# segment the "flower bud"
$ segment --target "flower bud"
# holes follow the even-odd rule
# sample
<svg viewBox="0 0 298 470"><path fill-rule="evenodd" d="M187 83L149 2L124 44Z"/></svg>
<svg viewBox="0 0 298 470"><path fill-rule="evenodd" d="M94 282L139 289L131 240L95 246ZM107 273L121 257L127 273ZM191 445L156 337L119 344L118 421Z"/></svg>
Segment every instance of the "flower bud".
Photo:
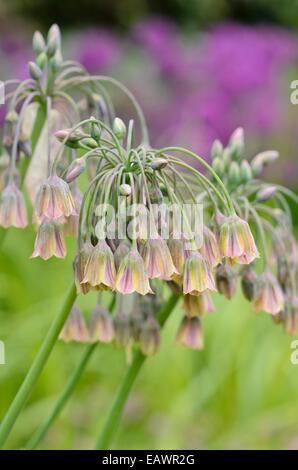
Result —
<svg viewBox="0 0 298 470"><path fill-rule="evenodd" d="M58 25L54 24L53 24L50 29L48 33L47 42L47 53L48 57L53 57L55 54L60 45L61 39L60 29L59 29Z"/></svg>
<svg viewBox="0 0 298 470"><path fill-rule="evenodd" d="M122 119L121 119L117 117L114 119L113 126L113 131L117 138L120 140L124 139L124 138L126 134L126 126Z"/></svg>
<svg viewBox="0 0 298 470"><path fill-rule="evenodd" d="M166 167L168 163L168 160L164 158L155 158L151 164L151 168L154 170L160 170Z"/></svg>
<svg viewBox="0 0 298 470"><path fill-rule="evenodd" d="M78 158L73 161L72 162L69 167L66 174L65 179L66 182L69 183L75 180L79 175L83 173L86 167L86 161L83 156L82 158Z"/></svg>
<svg viewBox="0 0 298 470"><path fill-rule="evenodd" d="M240 169L239 165L236 161L232 161L230 165L228 170L228 174L229 182L232 184L236 186L237 185L240 183Z"/></svg>
<svg viewBox="0 0 298 470"><path fill-rule="evenodd" d="M275 194L277 190L276 186L270 185L271 186L267 186L264 188L260 189L256 195L256 200L259 202L265 202L269 200Z"/></svg>
<svg viewBox="0 0 298 470"><path fill-rule="evenodd" d="M47 62L47 56L45 52L43 52L39 54L36 59L36 63L41 70L43 70Z"/></svg>
<svg viewBox="0 0 298 470"><path fill-rule="evenodd" d="M249 301L253 301L254 298L256 293L257 287L257 275L252 269L248 267L243 272L241 279L241 285L243 294L245 298Z"/></svg>
<svg viewBox="0 0 298 470"><path fill-rule="evenodd" d="M211 150L211 156L212 160L213 160L218 157L221 158L223 153L223 146L221 142L217 139L213 142Z"/></svg>
<svg viewBox="0 0 298 470"><path fill-rule="evenodd" d="M40 31L35 31L34 35L33 36L33 48L34 52L36 55L37 56L45 51L46 47L45 41Z"/></svg>
<svg viewBox="0 0 298 470"><path fill-rule="evenodd" d="M231 162L231 157L230 150L228 147L224 149L223 153L222 158L224 169L226 171L228 170Z"/></svg>
<svg viewBox="0 0 298 470"><path fill-rule="evenodd" d="M241 182L245 183L251 180L252 178L252 172L251 167L248 161L247 160L243 160L240 165L240 176Z"/></svg>
<svg viewBox="0 0 298 470"><path fill-rule="evenodd" d="M197 317L191 317L193 318L184 317L180 325L177 333L176 340L178 343L190 348L200 350L204 348L203 342L203 338L201 320Z"/></svg>
<svg viewBox="0 0 298 470"><path fill-rule="evenodd" d="M89 147L90 149L94 149L98 147L98 144L96 140L91 137L84 137L80 140L79 141L79 146L84 147Z"/></svg>
<svg viewBox="0 0 298 470"><path fill-rule="evenodd" d="M216 284L218 291L228 299L230 300L234 295L236 291L237 285L237 279L235 274L231 268L227 265L221 264L223 265L218 266L216 270Z"/></svg>
<svg viewBox="0 0 298 470"><path fill-rule="evenodd" d="M130 185L124 183L119 186L119 191L120 195L125 196L130 196L132 192L132 189Z"/></svg>
<svg viewBox="0 0 298 470"><path fill-rule="evenodd" d="M32 79L37 81L41 78L42 74L42 71L39 66L35 63L31 61L28 65L29 69L29 73Z"/></svg>
<svg viewBox="0 0 298 470"><path fill-rule="evenodd" d="M232 134L229 141L229 146L232 158L237 158L241 157L242 154L244 149L244 135L243 128L239 127Z"/></svg>
<svg viewBox="0 0 298 470"><path fill-rule="evenodd" d="M92 342L100 341L105 343L109 343L113 340L115 335L113 322L112 318L107 309L99 305L98 304L91 314L90 318L89 327L90 338Z"/></svg>
<svg viewBox="0 0 298 470"><path fill-rule="evenodd" d="M8 111L5 117L5 121L9 123L16 123L18 121L19 117L18 113L14 110L10 110L12 111Z"/></svg>
<svg viewBox="0 0 298 470"><path fill-rule="evenodd" d="M217 174L221 178L224 173L224 164L222 158L218 157L217 157L213 159L212 163L212 167L213 169Z"/></svg>
<svg viewBox="0 0 298 470"><path fill-rule="evenodd" d="M269 151L265 151L258 154L252 159L251 164L252 172L254 176L259 176L262 171L264 166L274 161L279 158L279 153L276 151L271 150Z"/></svg>
<svg viewBox="0 0 298 470"><path fill-rule="evenodd" d="M160 345L160 327L157 321L153 318L148 318L146 321L141 323L139 333L139 342L141 351L145 355L153 355L157 353L159 349Z"/></svg>

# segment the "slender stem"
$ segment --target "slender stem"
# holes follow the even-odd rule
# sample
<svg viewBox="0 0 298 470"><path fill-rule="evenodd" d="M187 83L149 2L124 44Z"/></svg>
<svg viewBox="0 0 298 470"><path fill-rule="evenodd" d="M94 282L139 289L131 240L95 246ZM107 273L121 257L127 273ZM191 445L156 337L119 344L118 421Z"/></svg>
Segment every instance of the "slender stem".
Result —
<svg viewBox="0 0 298 470"><path fill-rule="evenodd" d="M73 392L95 349L98 343L93 343L87 345L78 366L72 374L63 391L50 413L45 420L41 424L31 438L26 446L26 449L31 450L35 449L42 440L46 434L49 428L55 420L59 415L69 399Z"/></svg>
<svg viewBox="0 0 298 470"><path fill-rule="evenodd" d="M35 449L39 444L42 440L46 434L49 428L60 414L71 396L87 365L95 349L99 342L95 343L89 344L86 347L81 359L78 365L74 371L57 401L50 413L45 420L38 428L26 445L26 449L31 450ZM110 313L114 310L116 296L114 294L112 300L108 308Z"/></svg>
<svg viewBox="0 0 298 470"><path fill-rule="evenodd" d="M0 429L0 449L4 445L19 415L26 403L32 391L44 368L61 330L77 296L75 285L73 283L67 295L61 310L54 320L43 342L41 347L30 368L9 409L5 417L3 418Z"/></svg>
<svg viewBox="0 0 298 470"><path fill-rule="evenodd" d="M119 424L123 410L132 387L146 358L139 350L134 355L133 361L129 367L117 392L112 403L102 430L96 442L95 449L105 450L109 449L111 442ZM179 299L179 294L173 293L165 305L160 310L157 317L161 327L164 325L167 319L176 305Z"/></svg>

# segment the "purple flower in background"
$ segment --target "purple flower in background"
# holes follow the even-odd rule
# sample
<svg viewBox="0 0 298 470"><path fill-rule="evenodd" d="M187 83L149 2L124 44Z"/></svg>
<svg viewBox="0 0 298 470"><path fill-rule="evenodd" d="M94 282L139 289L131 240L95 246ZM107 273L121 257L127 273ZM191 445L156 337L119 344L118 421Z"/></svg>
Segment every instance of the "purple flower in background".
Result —
<svg viewBox="0 0 298 470"><path fill-rule="evenodd" d="M119 58L120 54L120 46L118 40L111 32L101 29L89 29L81 33L77 39L75 46L76 59L85 66L87 70L91 73L99 72L108 68L115 64Z"/></svg>

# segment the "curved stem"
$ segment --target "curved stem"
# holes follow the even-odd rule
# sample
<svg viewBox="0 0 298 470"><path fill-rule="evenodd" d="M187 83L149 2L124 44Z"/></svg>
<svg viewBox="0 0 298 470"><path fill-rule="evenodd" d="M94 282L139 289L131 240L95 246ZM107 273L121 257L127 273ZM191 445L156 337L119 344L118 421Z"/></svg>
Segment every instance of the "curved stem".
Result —
<svg viewBox="0 0 298 470"><path fill-rule="evenodd" d="M61 330L77 296L75 285L73 283L67 295L61 310L54 320L43 342L41 347L30 368L25 378L14 399L1 423L0 432L0 449L4 445L18 417L26 403L32 391L44 368Z"/></svg>
<svg viewBox="0 0 298 470"><path fill-rule="evenodd" d="M109 448L113 437L118 427L124 407L128 398L131 389L146 358L139 350L134 355L133 360L126 373L113 401L102 430L96 442L95 449L105 450ZM179 300L179 294L173 293L165 305L160 310L157 317L161 327L163 326Z"/></svg>

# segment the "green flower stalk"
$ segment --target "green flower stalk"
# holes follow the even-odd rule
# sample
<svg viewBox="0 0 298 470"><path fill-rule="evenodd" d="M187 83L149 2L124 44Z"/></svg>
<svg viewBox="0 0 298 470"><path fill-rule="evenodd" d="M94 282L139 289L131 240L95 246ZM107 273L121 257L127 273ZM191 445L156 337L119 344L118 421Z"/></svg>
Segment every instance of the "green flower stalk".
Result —
<svg viewBox="0 0 298 470"><path fill-rule="evenodd" d="M0 224L5 227L14 226L22 229L28 222L22 191L22 161L30 161L27 176L33 203L33 221L38 230L32 257L40 257L46 260L53 256L64 259L67 248L65 235L74 236L77 244L77 253L73 263L75 283L60 314L54 322L36 359L1 425L0 444L3 445L32 390L57 340L85 342L91 344L52 415L30 444L34 447L69 397L87 362L93 343L100 341L124 348L130 365L113 403L96 447L105 449L109 446L131 388L146 357L158 353L161 340L161 328L181 296L183 300L184 311L176 338L178 343L200 351L204 347L202 315L214 310L212 295L217 290L230 300L235 293L238 277L242 280L243 293L257 311L264 311L274 316L275 321L283 323L287 332L296 334L298 325L296 281L298 258L298 247L292 232L291 213L287 200L291 198L298 204L298 197L285 187L265 183L260 177L265 166L274 162L279 155L274 151L262 152L250 160L245 154L244 132L241 128L235 129L226 148L216 139L211 150L212 164L190 150L179 147L152 148L149 143L148 132L142 110L134 97L124 85L109 77L90 76L80 64L62 59L60 31L55 24L50 30L46 41L38 31L34 36L33 47L37 58L29 64L30 79L22 83L9 82L16 88L8 94L9 106L6 118L3 141L8 164L4 178L5 184L0 196ZM112 101L104 86L108 82L119 88L133 105L137 120L131 119L126 122L116 115ZM87 323L74 303L77 294L87 294L91 291L98 291L99 299ZM117 305L114 318L101 305L100 296L103 291L109 291ZM35 123L31 136L23 135L28 110L33 104ZM45 150L36 156L39 139L44 126L47 132ZM41 166L42 170L32 183L29 171ZM136 125L140 127L140 142L134 139ZM39 165L42 154L46 156L45 164Z"/></svg>

